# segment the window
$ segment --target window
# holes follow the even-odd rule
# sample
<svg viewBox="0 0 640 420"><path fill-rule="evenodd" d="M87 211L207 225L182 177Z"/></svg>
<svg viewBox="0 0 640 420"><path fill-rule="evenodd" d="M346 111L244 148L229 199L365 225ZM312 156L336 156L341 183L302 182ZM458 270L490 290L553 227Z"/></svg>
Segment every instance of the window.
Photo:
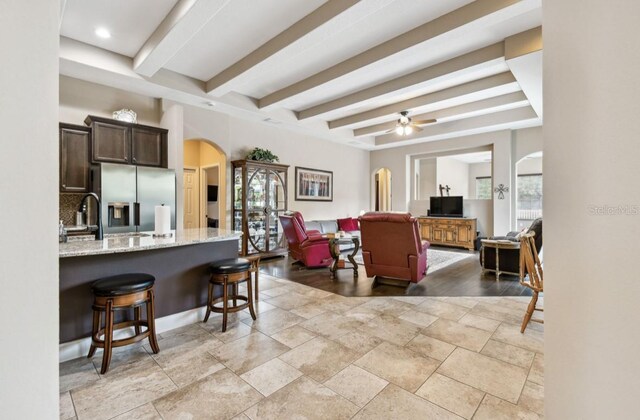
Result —
<svg viewBox="0 0 640 420"><path fill-rule="evenodd" d="M518 229L520 230L529 226L533 220L542 216L542 207L543 203L542 190L542 174L526 174L518 176L517 183L517 219Z"/></svg>
<svg viewBox="0 0 640 420"><path fill-rule="evenodd" d="M491 177L476 177L476 199L492 199L491 189L492 183Z"/></svg>

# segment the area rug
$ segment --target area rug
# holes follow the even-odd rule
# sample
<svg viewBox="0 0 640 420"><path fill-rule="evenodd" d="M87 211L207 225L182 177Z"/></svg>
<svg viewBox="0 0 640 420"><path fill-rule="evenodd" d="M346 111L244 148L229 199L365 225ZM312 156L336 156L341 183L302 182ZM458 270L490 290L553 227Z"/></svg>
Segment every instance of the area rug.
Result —
<svg viewBox="0 0 640 420"><path fill-rule="evenodd" d="M439 270L464 259L475 256L475 254L459 252L441 250L427 249L427 255L428 269L427 274L431 274ZM364 263L361 255L359 254L354 257L357 263L362 264Z"/></svg>

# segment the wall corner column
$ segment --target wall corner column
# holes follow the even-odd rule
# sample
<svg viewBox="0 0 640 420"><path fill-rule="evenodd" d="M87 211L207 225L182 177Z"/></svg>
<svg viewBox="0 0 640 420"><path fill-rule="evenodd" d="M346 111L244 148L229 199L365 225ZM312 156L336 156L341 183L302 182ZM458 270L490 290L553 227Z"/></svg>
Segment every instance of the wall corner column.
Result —
<svg viewBox="0 0 640 420"><path fill-rule="evenodd" d="M183 106L170 101L162 100L162 107L161 126L169 130L168 137L168 167L176 170L176 228L182 227L183 221L183 210L184 196L183 192L184 146L184 129Z"/></svg>

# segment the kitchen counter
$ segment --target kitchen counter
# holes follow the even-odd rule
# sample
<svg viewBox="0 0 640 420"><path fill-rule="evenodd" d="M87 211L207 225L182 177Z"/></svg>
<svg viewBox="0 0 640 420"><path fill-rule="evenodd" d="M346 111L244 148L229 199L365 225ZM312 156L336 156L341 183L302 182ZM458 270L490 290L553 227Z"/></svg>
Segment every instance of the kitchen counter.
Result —
<svg viewBox="0 0 640 420"><path fill-rule="evenodd" d="M90 336L92 327L92 310L93 296L91 285L95 280L107 276L129 273L146 273L155 276L155 315L157 319L204 306L208 298L209 266L212 261L238 257L240 232L220 229L182 229L172 238L155 238L147 231L148 236L137 236L133 234L105 235L105 240L97 241L91 236L87 239L71 238L69 242L60 244L59 272L60 302L60 342L63 343ZM117 311L116 322L130 319L130 311ZM216 297L222 295L222 288L218 287L213 291Z"/></svg>
<svg viewBox="0 0 640 420"><path fill-rule="evenodd" d="M147 232L124 234L110 234L104 235L104 239L99 241L93 239L93 234L87 239L70 237L68 243L59 243L59 257L62 258L123 253L191 245L202 243L221 241L236 240L241 237L242 232L222 229L206 228L198 228L173 231L173 236L168 238L153 238L153 232Z"/></svg>

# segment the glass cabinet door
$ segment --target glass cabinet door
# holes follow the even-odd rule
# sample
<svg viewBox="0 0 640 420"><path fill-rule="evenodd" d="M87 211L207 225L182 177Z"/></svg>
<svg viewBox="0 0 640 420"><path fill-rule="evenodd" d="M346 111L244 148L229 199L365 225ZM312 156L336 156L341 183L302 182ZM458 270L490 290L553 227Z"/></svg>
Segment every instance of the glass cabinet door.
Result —
<svg viewBox="0 0 640 420"><path fill-rule="evenodd" d="M271 210L276 211L284 211L286 207L286 198L285 183L283 179L283 173L269 169L268 192L269 206Z"/></svg>
<svg viewBox="0 0 640 420"><path fill-rule="evenodd" d="M240 242L240 251L242 255L261 254L268 254L282 248L286 248L286 244L279 218L280 214L287 210L287 166L265 164L245 161L237 161L237 166L234 162L233 179L233 226L235 230L242 230L244 234Z"/></svg>
<svg viewBox="0 0 640 420"><path fill-rule="evenodd" d="M286 210L287 204L285 185L286 185L284 178L285 176L283 172L274 170L269 170L269 175L267 184L268 210L269 215L268 226L268 244L269 250L273 250L282 247L283 234L283 230L279 219L279 215Z"/></svg>

